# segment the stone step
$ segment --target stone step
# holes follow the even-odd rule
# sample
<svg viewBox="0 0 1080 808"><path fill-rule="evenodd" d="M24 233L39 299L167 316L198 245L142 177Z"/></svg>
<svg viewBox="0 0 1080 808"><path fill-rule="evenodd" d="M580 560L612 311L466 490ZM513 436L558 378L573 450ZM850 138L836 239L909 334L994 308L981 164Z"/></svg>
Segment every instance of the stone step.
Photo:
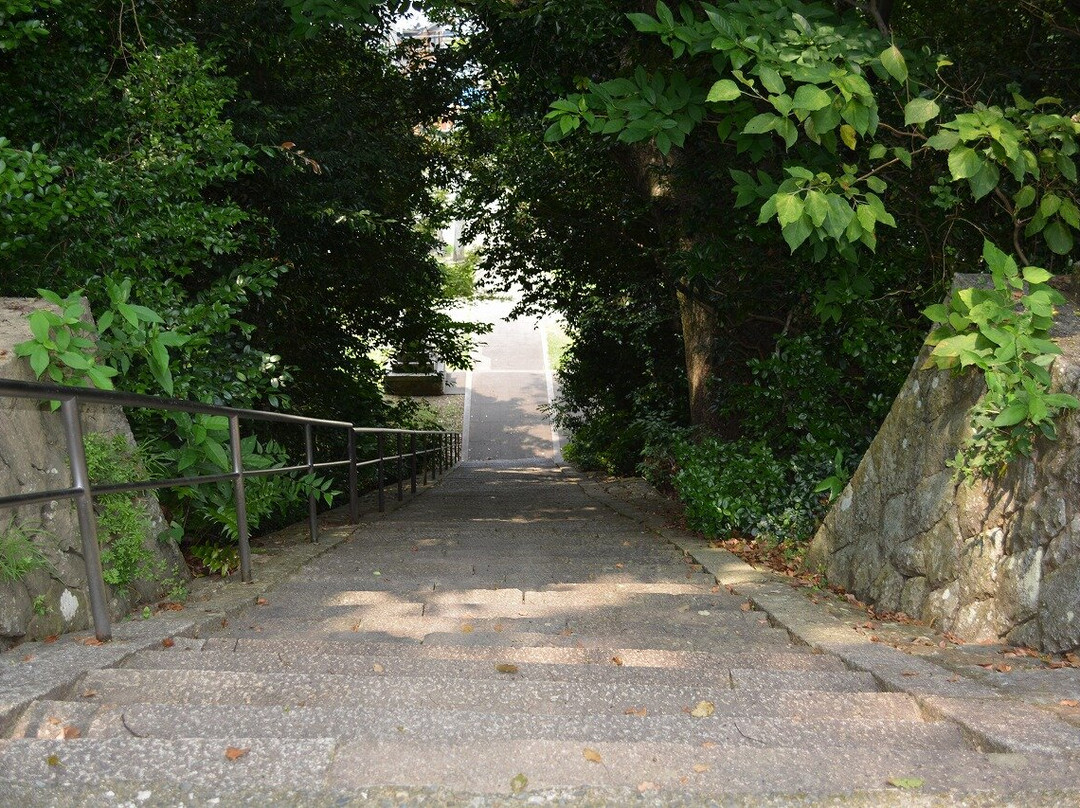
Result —
<svg viewBox="0 0 1080 808"><path fill-rule="evenodd" d="M706 615L681 615L617 614L529 618L485 615L478 609L470 608L457 617L422 616L422 604L399 603L382 606L342 607L324 611L317 604L312 606L314 612L284 603L275 608L265 607L244 612L233 619L233 628L240 630L258 629L269 635L307 635L317 632L385 633L418 639L433 635L471 633L511 635L600 636L637 635L687 639L724 641L742 638L787 641L787 633L770 627L762 614L710 612Z"/></svg>
<svg viewBox="0 0 1080 808"><path fill-rule="evenodd" d="M475 648L483 646L516 648L532 646L595 649L609 648L614 645L633 648L717 653L751 651L765 648L786 649L791 647L788 635L780 629L762 629L750 632L720 631L692 632L682 636L675 633L661 634L646 634L635 631L621 631L610 635L542 634L525 632L513 633L492 631L452 632L435 632L422 637L424 645L444 645ZM345 632L339 631L324 638L344 641L348 639ZM252 636L259 632L245 632L243 636Z"/></svg>
<svg viewBox="0 0 1080 808"><path fill-rule="evenodd" d="M331 739L270 739L227 736L210 739L127 738L0 741L0 780L9 794L27 795L30 804L68 804L77 795L83 804L108 804L115 789L139 783L141 797L133 803L156 805L153 792L181 785L189 789L187 802L209 803L211 793L223 804L235 804L242 795L245 804L270 804L331 805L339 798L367 799L366 790L393 784L398 797L384 804L435 804L410 800L409 787L453 790L439 804L492 804L491 799L508 800L517 786L524 789L523 799L582 804L573 794L545 794L545 789L598 788L625 795L645 792L654 804L683 804L686 793L724 802L739 794L776 804L807 803L807 799L853 795L857 804L895 803L890 777L918 777L923 783L917 803L956 804L992 791L998 805L1003 795L1016 795L1021 804L1033 804L1030 782L1039 782L1044 795L1057 794L1059 804L1074 804L1080 796L1080 763L1073 759L1019 759L1015 756L934 749L778 749L636 742L493 741L432 744L406 740L352 741L339 744ZM469 795L490 795L490 799L468 799ZM588 804L618 804L605 800Z"/></svg>
<svg viewBox="0 0 1080 808"><path fill-rule="evenodd" d="M786 677L801 689L841 690L823 685L827 676L859 682L859 691L876 689L869 675L848 672L832 658L808 656L799 660L803 667L793 670L771 670L761 655L730 655L725 664L711 667L676 668L632 665L616 654L597 659L591 663L564 664L530 662L510 654L484 659L419 658L398 654L283 654L279 652L178 651L170 650L140 652L125 661L123 668L159 670L214 670L240 672L322 673L355 676L446 676L462 679L501 679L509 675L523 681L628 682L739 686L746 680L763 682L782 687ZM830 662L812 670L805 660L825 659ZM822 684L807 689L806 683L811 681L816 675ZM514 671L507 675L505 666L513 666Z"/></svg>
<svg viewBox="0 0 1080 808"><path fill-rule="evenodd" d="M365 642L355 635L343 642L329 642L294 638L284 642L259 638L210 637L196 647L209 651L235 652L239 655L255 654L270 655L286 661L300 657L326 656L330 657L369 656L383 662L420 660L578 666L583 665L612 665L617 657L626 668L654 668L664 671L712 674L717 670L735 667L755 667L767 670L820 670L843 671L848 669L835 657L793 645L769 651L759 648L738 652L721 652L713 653L610 646L590 649L570 647L465 647L398 642L392 643Z"/></svg>
<svg viewBox="0 0 1080 808"><path fill-rule="evenodd" d="M785 716L803 720L817 714L846 719L868 716L914 720L921 717L915 702L905 694L863 691L826 692L765 687L714 687L702 685L654 685L642 683L595 682L584 688L577 682L518 681L509 676L502 680L459 679L450 677L359 677L329 674L224 672L218 671L108 669L90 672L71 690L71 701L110 705L138 703L185 704L235 704L293 706L414 708L423 710L466 709L513 713L560 714L625 714L626 710L646 709L648 715L679 715L705 701L713 703L714 717L737 715ZM810 673L808 683L832 674Z"/></svg>
<svg viewBox="0 0 1080 808"><path fill-rule="evenodd" d="M213 738L234 735L249 737L425 740L433 743L534 740L608 742L674 742L695 746L814 748L837 747L883 747L957 750L967 747L958 729L947 722L898 721L866 717L855 721L818 717L796 722L788 718L745 716L714 721L698 720L684 714L652 716L605 715L589 716L541 715L460 710L429 710L344 707L291 707L287 711L277 706L131 704L112 708L83 703L44 701L31 704L14 729L11 736L58 740L77 731L79 737Z"/></svg>
<svg viewBox="0 0 1080 808"><path fill-rule="evenodd" d="M782 797L773 804L806 803L807 795L832 797L857 790L890 795L889 778L918 777L924 782L919 792L939 795L954 805L956 792L984 793L992 788L1029 796L1016 786L1017 769L1026 767L1024 756L991 756L965 750L870 748L779 749L651 743L582 743L549 741L473 742L433 747L423 742L394 741L353 741L340 746L329 773L329 784L354 788L385 782L406 786L435 784L468 793L507 793L515 777L522 774L529 790L583 786L614 788L629 787L648 792L658 789L654 804L683 804L677 795L688 792L706 795L724 804L724 795L747 794ZM1074 804L1080 792L1075 779L1080 773L1080 760L1061 761L1037 760L1024 774L1047 789L1061 789L1062 804ZM853 804L874 805L883 801L872 797ZM664 792L670 788L672 801L665 800Z"/></svg>

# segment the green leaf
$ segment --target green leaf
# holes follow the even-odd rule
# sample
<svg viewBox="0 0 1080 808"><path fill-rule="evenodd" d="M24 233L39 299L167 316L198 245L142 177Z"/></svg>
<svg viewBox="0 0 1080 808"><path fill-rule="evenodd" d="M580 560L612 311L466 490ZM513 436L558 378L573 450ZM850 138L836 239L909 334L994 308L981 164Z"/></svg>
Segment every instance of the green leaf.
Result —
<svg viewBox="0 0 1080 808"><path fill-rule="evenodd" d="M909 101L904 107L905 125L921 125L935 118L940 112L940 107L933 99L916 98Z"/></svg>
<svg viewBox="0 0 1080 808"><path fill-rule="evenodd" d="M208 440L200 445L207 457L216 465L224 471L231 471L231 463L227 453L220 443L212 440Z"/></svg>
<svg viewBox="0 0 1080 808"><path fill-rule="evenodd" d="M1020 210L1032 204L1036 197L1036 190L1031 186L1025 185L1014 195L1014 199L1016 210Z"/></svg>
<svg viewBox="0 0 1080 808"><path fill-rule="evenodd" d="M729 79L721 79L713 84L707 96L707 101L712 102L722 102L731 101L740 98L742 93L737 84L733 81Z"/></svg>
<svg viewBox="0 0 1080 808"><path fill-rule="evenodd" d="M1010 427L1015 425L1026 419L1028 412L1028 406L1023 403L1014 403L1005 408L993 421L993 425L998 428Z"/></svg>
<svg viewBox="0 0 1080 808"><path fill-rule="evenodd" d="M92 382L94 386L100 389L111 390L114 386L111 380L110 376L115 375L116 371L114 369L100 366L91 366L86 373L88 379Z"/></svg>
<svg viewBox="0 0 1080 808"><path fill-rule="evenodd" d="M30 354L30 365L37 378L40 378L43 373L50 363L50 359L49 352L42 346L36 345Z"/></svg>
<svg viewBox="0 0 1080 808"><path fill-rule="evenodd" d="M957 132L943 129L936 134L928 138L926 142L927 146L940 151L948 151L955 147L959 142L959 136Z"/></svg>
<svg viewBox="0 0 1080 808"><path fill-rule="evenodd" d="M787 193L777 195L776 202L777 216L779 223L782 227L798 220L802 217L804 210L804 203L801 197L795 194Z"/></svg>
<svg viewBox="0 0 1080 808"><path fill-rule="evenodd" d="M809 216L813 225L818 228L823 225L829 213L829 204L825 195L818 191L812 190L807 193L805 200L805 211Z"/></svg>
<svg viewBox="0 0 1080 808"><path fill-rule="evenodd" d="M1059 152L1055 156L1055 162L1060 172L1069 182L1074 183L1077 181L1077 171L1075 163L1066 155Z"/></svg>
<svg viewBox="0 0 1080 808"><path fill-rule="evenodd" d="M829 106L832 102L830 96L820 88L814 85L802 85L796 91L793 98L793 107L810 111L814 111Z"/></svg>
<svg viewBox="0 0 1080 808"><path fill-rule="evenodd" d="M750 119L742 131L743 134L763 134L771 131L775 128L777 121L781 120L777 115L769 113L762 113Z"/></svg>
<svg viewBox="0 0 1080 808"><path fill-rule="evenodd" d="M889 74L899 82L906 82L908 73L904 57L900 50L894 45L893 45L881 53L879 57L883 66Z"/></svg>
<svg viewBox="0 0 1080 808"><path fill-rule="evenodd" d="M794 123L789 119L785 117L779 119L776 124L775 130L785 141L786 148L790 149L796 143L798 136L797 129Z"/></svg>
<svg viewBox="0 0 1080 808"><path fill-rule="evenodd" d="M1059 217L1074 229L1080 230L1080 211L1074 203L1068 199L1064 199L1058 212Z"/></svg>
<svg viewBox="0 0 1080 808"><path fill-rule="evenodd" d="M40 310L36 310L29 315L28 320L34 338L40 342L45 342L49 340L50 327L48 318L44 311Z"/></svg>
<svg viewBox="0 0 1080 808"><path fill-rule="evenodd" d="M958 146L949 153L948 160L950 171L954 180L959 180L973 177L982 167L984 161L972 148L965 146Z"/></svg>
<svg viewBox="0 0 1080 808"><path fill-rule="evenodd" d="M940 304L934 304L925 308L922 313L933 322L938 323L944 323L948 321L949 314L949 310L947 306L939 303Z"/></svg>
<svg viewBox="0 0 1080 808"><path fill-rule="evenodd" d="M1043 236L1049 249L1056 254L1061 255L1066 255L1073 249L1074 239L1072 233L1060 219L1056 219L1043 230Z"/></svg>
<svg viewBox="0 0 1080 808"><path fill-rule="evenodd" d="M770 93L777 95L785 93L786 87L784 82L777 71L768 65L761 65L758 70L758 74L765 89Z"/></svg>
<svg viewBox="0 0 1080 808"><path fill-rule="evenodd" d="M1043 268L1037 267L1029 266L1024 268L1022 272L1024 280L1031 284L1040 284L1045 283L1053 277L1053 274Z"/></svg>
<svg viewBox="0 0 1080 808"><path fill-rule="evenodd" d="M1050 192L1044 196L1039 205L1039 211L1042 216L1048 219L1057 213L1061 205L1062 201L1060 197Z"/></svg>
<svg viewBox="0 0 1080 808"><path fill-rule="evenodd" d="M792 253L808 238L813 230L804 217L782 228L782 234Z"/></svg>
<svg viewBox="0 0 1080 808"><path fill-rule="evenodd" d="M869 158L872 160L876 160L884 157L887 151L886 147L881 144L874 144L869 151Z"/></svg>
<svg viewBox="0 0 1080 808"><path fill-rule="evenodd" d="M91 365L90 361L84 355L70 351L59 354L57 358L66 365L71 368L77 370L88 370Z"/></svg>
<svg viewBox="0 0 1080 808"><path fill-rule="evenodd" d="M856 133L854 128L848 124L843 124L840 128L840 135L843 142L848 148L854 150L856 147Z"/></svg>
<svg viewBox="0 0 1080 808"><path fill-rule="evenodd" d="M977 173L973 176L969 178L969 186L976 201L980 200L996 188L1000 178L998 166L991 162L984 162Z"/></svg>

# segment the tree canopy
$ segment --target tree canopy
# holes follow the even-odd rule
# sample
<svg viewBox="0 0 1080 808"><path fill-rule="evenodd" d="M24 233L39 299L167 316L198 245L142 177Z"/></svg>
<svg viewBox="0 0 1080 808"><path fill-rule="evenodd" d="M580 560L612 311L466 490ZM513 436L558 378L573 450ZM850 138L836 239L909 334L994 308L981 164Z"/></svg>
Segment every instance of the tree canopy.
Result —
<svg viewBox="0 0 1080 808"><path fill-rule="evenodd" d="M294 405L324 415L362 421L380 412L379 371L366 357L371 346L425 343L450 361L465 361L470 326L451 320L433 247L439 224L457 215L482 242L484 274L523 291L521 311L561 311L575 340L564 365L556 417L576 432L570 453L584 463L622 471L682 464L705 435L723 456L755 457L808 484L851 467L875 431L930 325L921 310L944 299L953 272L978 269L987 255L1003 278L1044 280L1024 265L1068 273L1079 253L1080 9L1074 0L996 0L978 5L874 0L644 3L627 0L425 0L245 0L239 3L0 0L0 246L5 294L86 291L96 312L112 311L100 338L125 387L240 404ZM982 307L931 311L954 332L937 334L936 358L964 366L1010 361ZM1036 352L984 414L991 424L1017 414L1045 432L1044 397L1045 340L1032 335ZM387 39L394 18L413 7L459 32L452 46L432 50ZM1050 308L1051 289L1028 295L1034 308Z"/></svg>

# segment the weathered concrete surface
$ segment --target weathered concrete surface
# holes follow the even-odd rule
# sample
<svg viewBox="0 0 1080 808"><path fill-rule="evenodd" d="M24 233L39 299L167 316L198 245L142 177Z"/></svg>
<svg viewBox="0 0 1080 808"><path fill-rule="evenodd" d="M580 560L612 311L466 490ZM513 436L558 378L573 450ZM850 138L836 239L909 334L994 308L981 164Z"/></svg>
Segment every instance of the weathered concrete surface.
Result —
<svg viewBox="0 0 1080 808"><path fill-rule="evenodd" d="M587 478L554 468L470 463L404 509L348 530L330 553L308 559L298 575L272 589L238 586L247 608L207 614L184 638L165 634L182 615L163 615L141 624L169 642L153 643L30 703L10 725L9 740L0 741L0 788L29 805L95 804L123 796L140 804L199 803L319 805L377 804L771 805L1054 804L1076 801L1079 767L1068 725L916 659L900 664L871 643L846 636L796 591L681 532L660 528L609 498ZM407 625L391 621L364 627L365 609L390 605ZM924 786L898 802L893 777L921 777ZM710 619L722 626L738 614L739 637L710 636ZM499 557L500 582L478 587L486 565ZM663 625L672 626L668 649L653 646ZM683 555L701 546L707 573ZM975 722L951 721L962 703ZM782 637L800 632L818 649ZM698 626L702 636L689 643L683 629ZM427 568L433 579L395 572ZM606 619L624 609L628 623ZM247 752L228 762L226 749ZM950 719L925 720L928 711Z"/></svg>
<svg viewBox="0 0 1080 808"><path fill-rule="evenodd" d="M806 564L824 571L829 581L886 611L903 612L969 641L1000 640L1054 652L1080 648L1080 422L1080 413L1072 412L1061 418L1058 442L1040 440L1031 459L1017 459L1000 481L958 482L947 465L969 432L969 411L984 390L980 375L921 369L930 350L924 347L890 412L850 482L816 534ZM1060 308L1053 336L1063 351L1051 368L1056 390L1080 394L1080 323L1068 305ZM958 276L958 282L970 284L982 276Z"/></svg>
<svg viewBox="0 0 1080 808"><path fill-rule="evenodd" d="M13 522L32 533L35 542L47 559L50 566L30 571L17 581L0 579L0 649L20 639L33 639L83 629L89 625L89 601L77 519L73 502L51 501L41 505L0 510L0 532ZM66 487L71 484L64 434L59 414L34 401L0 397L0 492L8 495ZM155 497L149 493L139 499L147 512L150 528L143 541L157 575L137 581L131 591L111 590L109 608L115 618L127 613L133 603L156 598L164 592L163 579L185 580L191 576L175 543L157 540L165 525ZM48 305L34 298L0 298L0 378L34 382L35 378L27 362L15 356L14 346L32 337L26 317L38 306ZM132 446L135 441L121 409L87 405L81 410L83 432L122 437Z"/></svg>

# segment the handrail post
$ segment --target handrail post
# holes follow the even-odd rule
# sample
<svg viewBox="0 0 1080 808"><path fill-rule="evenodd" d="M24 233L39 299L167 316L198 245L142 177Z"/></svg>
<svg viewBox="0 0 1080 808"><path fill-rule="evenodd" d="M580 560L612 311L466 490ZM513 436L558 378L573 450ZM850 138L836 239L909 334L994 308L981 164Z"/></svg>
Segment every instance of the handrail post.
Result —
<svg viewBox="0 0 1080 808"><path fill-rule="evenodd" d="M424 445L422 467L423 465L423 483L426 487L428 483L429 452L430 440L430 435L425 433L423 437L423 447Z"/></svg>
<svg viewBox="0 0 1080 808"><path fill-rule="evenodd" d="M316 498L313 489L308 492L308 518L310 539L312 543L318 543L317 508ZM305 423L305 438L306 458L310 479L314 481L314 453L313 426L309 423Z"/></svg>
<svg viewBox="0 0 1080 808"><path fill-rule="evenodd" d="M399 502L403 500L403 485L404 469L403 446L402 436L400 432L395 433L396 443L397 465L397 499Z"/></svg>
<svg viewBox="0 0 1080 808"><path fill-rule="evenodd" d="M378 458L376 467L377 471L378 495L378 510L381 512L385 511L384 471L384 432L377 432L377 452Z"/></svg>
<svg viewBox="0 0 1080 808"><path fill-rule="evenodd" d="M438 472L440 479L445 471L446 447L445 433L440 433L438 437Z"/></svg>
<svg viewBox="0 0 1080 808"><path fill-rule="evenodd" d="M253 578L246 507L246 495L238 414L228 416L229 421L230 443L235 506L237 525L241 578L242 582L251 582Z"/></svg>
<svg viewBox="0 0 1080 808"><path fill-rule="evenodd" d="M417 491L417 448L416 433L410 433L410 447L411 457L410 461L411 481L411 492L414 496Z"/></svg>
<svg viewBox="0 0 1080 808"><path fill-rule="evenodd" d="M103 642L111 640L111 621L108 613L106 589L102 571L91 489L90 485L77 398L72 397L61 400L61 413L70 463L73 487L80 490L76 502L92 617L96 640Z"/></svg>
<svg viewBox="0 0 1080 808"><path fill-rule="evenodd" d="M348 448L349 470L348 474L350 517L350 524L358 524L359 518L358 480L356 436L354 428L350 427L348 431Z"/></svg>

